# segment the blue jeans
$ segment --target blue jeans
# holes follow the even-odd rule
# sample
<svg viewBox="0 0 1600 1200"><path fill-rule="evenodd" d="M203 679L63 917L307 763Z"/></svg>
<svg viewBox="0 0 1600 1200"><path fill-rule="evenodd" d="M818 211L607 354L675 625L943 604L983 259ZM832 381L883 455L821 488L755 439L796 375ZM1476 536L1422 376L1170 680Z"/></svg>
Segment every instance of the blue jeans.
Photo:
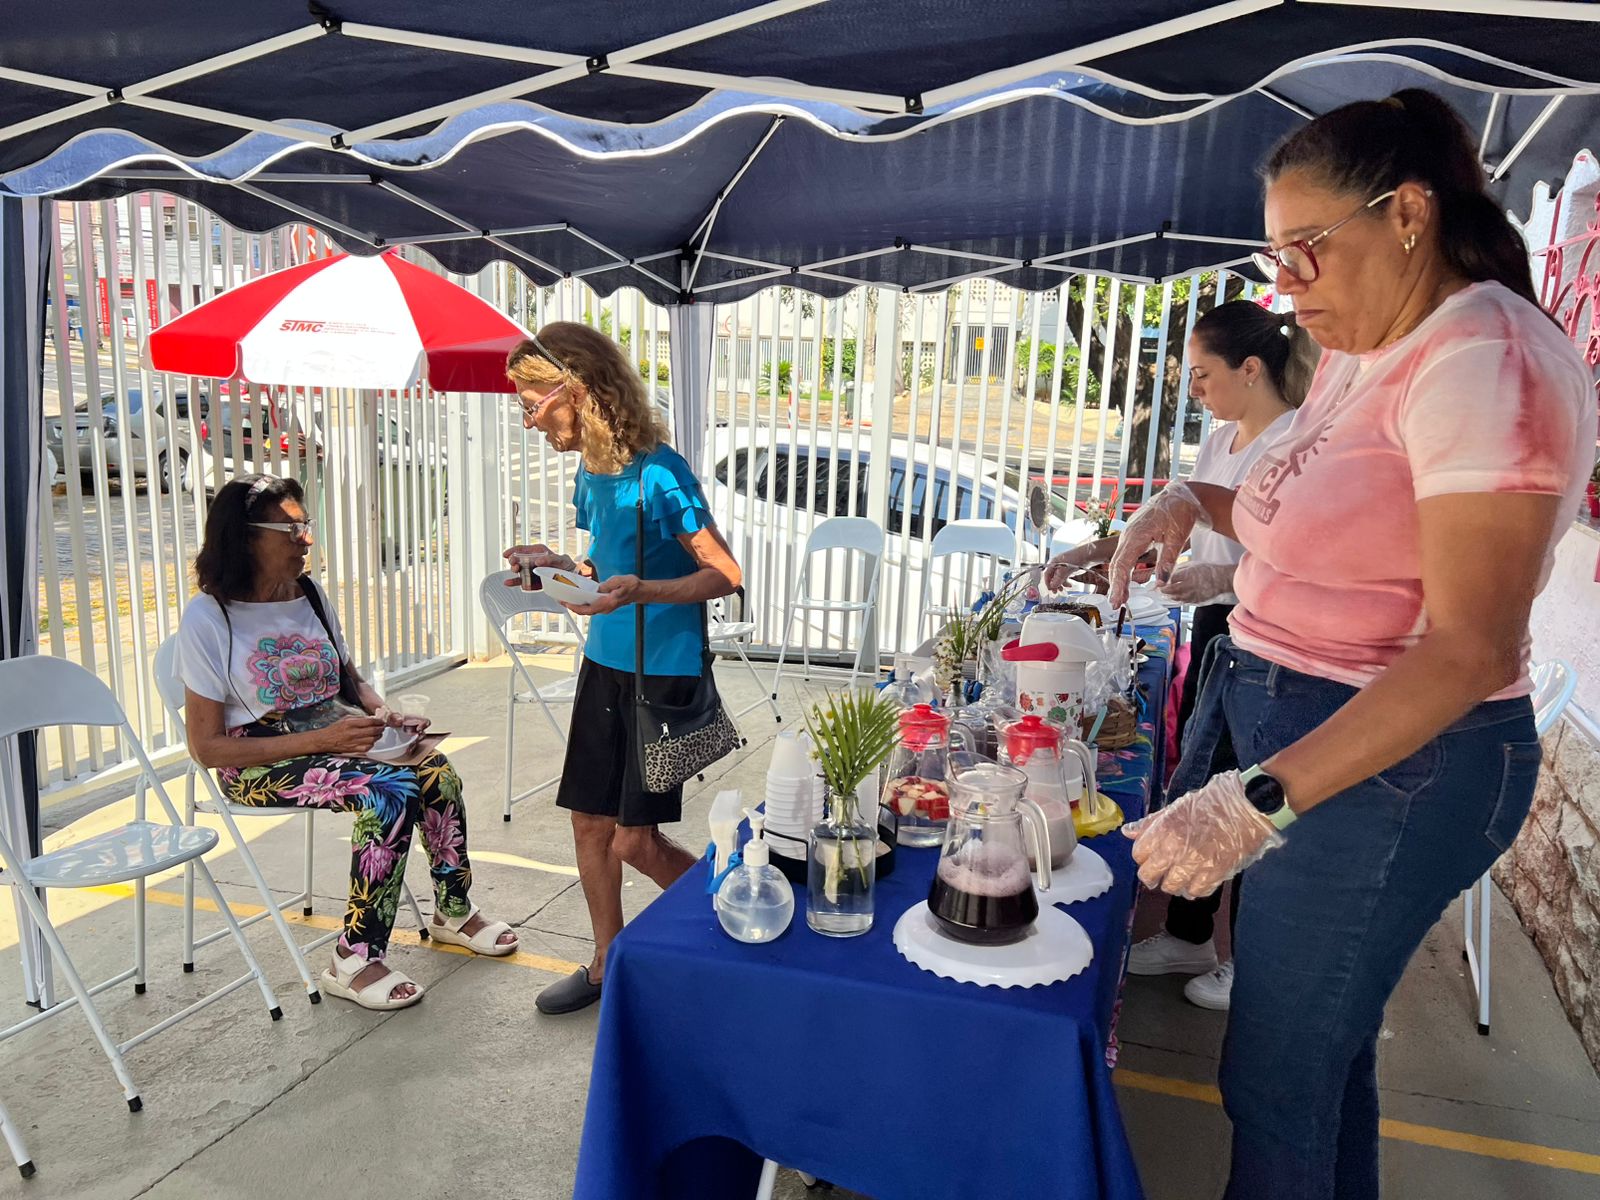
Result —
<svg viewBox="0 0 1600 1200"><path fill-rule="evenodd" d="M1530 700L1485 701L1408 759L1318 805L1286 830L1286 843L1254 864L1242 898L1235 943L1236 974L1218 1082L1233 1129L1232 1168L1224 1200L1375 1200L1379 1195L1379 1120L1376 1047L1385 1005L1412 954L1452 898L1474 882L1514 840L1530 807L1540 759ZM1189 743L1169 794L1177 796L1205 781L1212 767L1205 748L1227 733L1242 765L1257 764L1323 723L1356 693L1352 687L1292 671L1240 650L1223 637L1193 718Z"/></svg>

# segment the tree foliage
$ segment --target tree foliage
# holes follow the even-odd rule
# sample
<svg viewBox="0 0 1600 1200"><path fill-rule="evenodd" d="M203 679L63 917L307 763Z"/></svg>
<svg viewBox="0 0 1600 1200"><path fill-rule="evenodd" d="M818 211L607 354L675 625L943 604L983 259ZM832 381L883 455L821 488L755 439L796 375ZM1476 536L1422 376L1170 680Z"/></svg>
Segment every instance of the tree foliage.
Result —
<svg viewBox="0 0 1600 1200"><path fill-rule="evenodd" d="M1149 444L1156 380L1161 377L1161 408L1154 477L1170 477L1176 441L1172 435L1180 399L1183 356L1188 333L1190 298L1195 296L1197 316L1217 303L1249 296L1252 287L1241 276L1229 273L1223 295L1217 296L1218 276L1214 272L1195 278L1173 280L1168 304L1163 286L1145 287L1143 310L1135 315L1139 289L1135 284L1116 284L1108 278L1077 276L1063 291L1069 329L1076 339L1083 331L1085 314L1089 314L1088 370L1101 393L1111 396L1112 407L1120 410L1132 376L1134 391L1131 419L1122 434L1128 448L1129 476L1142 477ZM1164 306L1167 325L1166 352L1161 362L1154 361L1155 342L1140 340L1144 329L1160 327ZM1114 344L1109 373L1104 370L1106 341L1114 329ZM1129 353L1138 344L1141 353Z"/></svg>

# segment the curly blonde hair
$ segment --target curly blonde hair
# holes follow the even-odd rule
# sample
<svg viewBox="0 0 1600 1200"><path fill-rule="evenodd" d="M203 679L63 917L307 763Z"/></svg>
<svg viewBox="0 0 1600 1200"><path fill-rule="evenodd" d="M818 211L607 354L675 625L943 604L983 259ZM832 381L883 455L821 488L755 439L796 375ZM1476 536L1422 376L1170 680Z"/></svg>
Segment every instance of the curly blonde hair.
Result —
<svg viewBox="0 0 1600 1200"><path fill-rule="evenodd" d="M585 467L596 474L617 474L636 456L669 442L666 425L652 402L644 381L616 342L593 328L574 322L553 322L542 327L534 339L521 342L508 354L507 374L520 390L531 385L546 386L565 382L579 413L582 430L581 456Z"/></svg>

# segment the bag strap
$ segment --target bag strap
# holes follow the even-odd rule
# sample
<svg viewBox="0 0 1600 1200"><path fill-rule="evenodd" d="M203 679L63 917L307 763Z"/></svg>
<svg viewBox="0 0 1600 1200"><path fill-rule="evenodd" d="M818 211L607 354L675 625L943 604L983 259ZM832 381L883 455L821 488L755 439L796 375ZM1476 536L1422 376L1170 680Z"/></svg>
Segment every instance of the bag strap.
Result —
<svg viewBox="0 0 1600 1200"><path fill-rule="evenodd" d="M339 665L339 694L345 701L363 709L355 684L345 665L344 659L340 652L339 642L334 633L325 611L320 592L309 575L301 575L297 581L301 591L309 603L315 615L327 634Z"/></svg>
<svg viewBox="0 0 1600 1200"><path fill-rule="evenodd" d="M644 674L645 611L643 603L635 603L635 699L637 704L645 703ZM639 480L639 495L636 510L636 577L644 580L645 562L644 542L645 530L643 484L643 473L641 468Z"/></svg>
<svg viewBox="0 0 1600 1200"><path fill-rule="evenodd" d="M636 703L645 703L644 680L644 659L645 605L635 603L635 675ZM644 481L643 462L639 463L639 488L636 509L636 576L641 580L645 580L645 532ZM698 606L700 611L702 640L702 670L708 673L711 654L709 642L707 605L702 601Z"/></svg>

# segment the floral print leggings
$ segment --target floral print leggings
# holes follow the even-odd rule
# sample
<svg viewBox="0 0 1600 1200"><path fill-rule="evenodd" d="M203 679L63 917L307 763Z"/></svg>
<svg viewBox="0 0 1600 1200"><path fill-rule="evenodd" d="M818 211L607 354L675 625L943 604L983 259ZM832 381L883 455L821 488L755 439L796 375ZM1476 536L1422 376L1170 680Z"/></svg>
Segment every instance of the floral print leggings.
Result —
<svg viewBox="0 0 1600 1200"><path fill-rule="evenodd" d="M228 801L244 806L313 808L356 813L352 839L351 879L341 944L372 962L384 958L395 918L413 831L419 825L433 880L437 913L450 919L468 916L471 872L467 851L461 778L443 754L435 752L416 766L398 766L361 758L320 755L300 757L261 766L220 771L220 781Z"/></svg>

